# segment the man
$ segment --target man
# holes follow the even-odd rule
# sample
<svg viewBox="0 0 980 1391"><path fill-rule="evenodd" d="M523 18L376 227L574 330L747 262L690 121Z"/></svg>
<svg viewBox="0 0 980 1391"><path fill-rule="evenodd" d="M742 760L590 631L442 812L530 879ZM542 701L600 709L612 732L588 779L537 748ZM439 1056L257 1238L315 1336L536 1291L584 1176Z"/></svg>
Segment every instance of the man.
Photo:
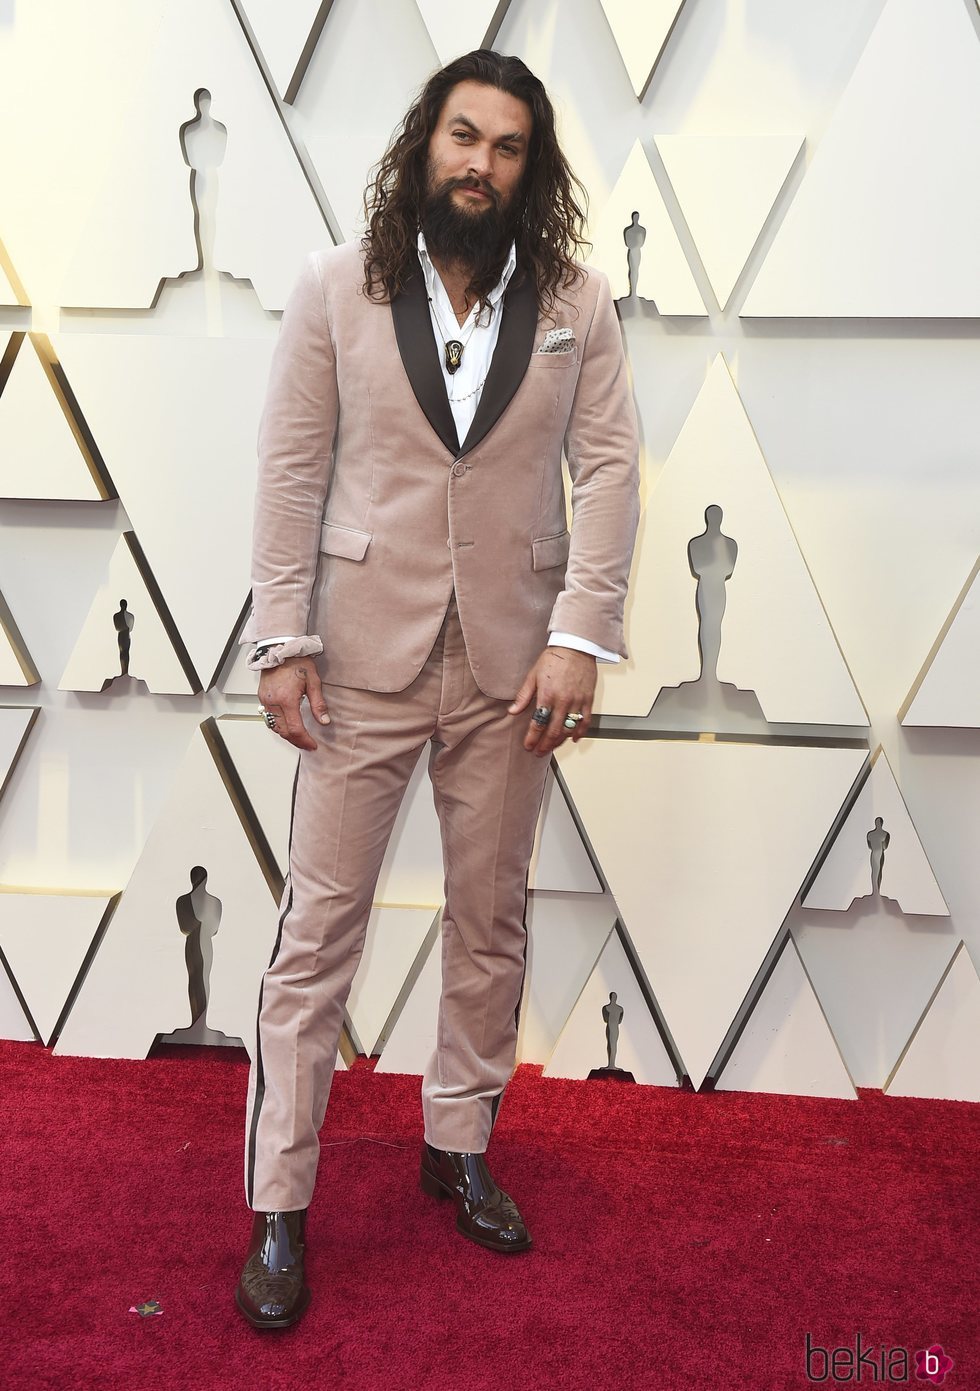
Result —
<svg viewBox="0 0 980 1391"><path fill-rule="evenodd" d="M504 1088L513 1071L525 960L527 871L550 753L588 730L597 660L624 657L622 614L638 514L636 426L617 318L606 278L575 263L582 221L545 89L520 60L480 49L434 74L389 147L366 199L366 238L310 256L283 315L261 424L253 554L253 611L245 631L269 728L301 750L294 788L288 875L275 947L262 983L246 1119L245 1186L254 1226L235 1301L256 1328L295 1323L310 1302L304 1275L305 1226L343 1014L391 827L418 755L426 743L447 868L437 1045L422 1082L421 1187L454 1203L458 1232L498 1252L526 1251L532 1240L515 1202L494 1183L484 1156ZM568 532L560 462L564 445L572 481L573 528Z"/></svg>

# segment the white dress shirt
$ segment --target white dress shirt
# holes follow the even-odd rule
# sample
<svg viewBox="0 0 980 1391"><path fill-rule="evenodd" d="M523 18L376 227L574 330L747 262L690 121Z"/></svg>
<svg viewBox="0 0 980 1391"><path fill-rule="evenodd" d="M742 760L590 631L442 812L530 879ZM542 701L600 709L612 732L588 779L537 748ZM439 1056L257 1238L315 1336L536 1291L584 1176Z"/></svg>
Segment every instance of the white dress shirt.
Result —
<svg viewBox="0 0 980 1391"><path fill-rule="evenodd" d="M462 443L472 423L497 342L502 312L501 301L516 266L516 246L512 242L501 277L488 296L488 304L481 309L475 304L464 323L460 326L443 282L427 252L424 236L420 230L417 245L428 298L431 320L448 397L454 420L458 439ZM548 645L562 646L585 652L603 661L619 662L619 654L604 649L587 639L563 632L551 632ZM452 339L463 342L464 349L458 370L452 375L446 366L445 344ZM287 636L262 639L256 646L256 656L262 648L295 640Z"/></svg>

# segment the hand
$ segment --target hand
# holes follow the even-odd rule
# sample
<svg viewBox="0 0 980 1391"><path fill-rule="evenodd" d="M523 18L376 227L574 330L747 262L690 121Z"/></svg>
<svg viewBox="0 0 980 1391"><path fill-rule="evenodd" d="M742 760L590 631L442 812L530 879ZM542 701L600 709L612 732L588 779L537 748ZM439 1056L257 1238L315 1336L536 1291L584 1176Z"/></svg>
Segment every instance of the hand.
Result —
<svg viewBox="0 0 980 1391"><path fill-rule="evenodd" d="M594 656L574 649L557 646L547 646L526 678L508 712L515 716L530 706L533 710L541 706L550 707L552 714L547 726L540 726L530 720L523 747L539 756L547 756L567 738L577 741L588 731L596 681L596 660ZM573 731L566 729L563 722L569 711L584 715Z"/></svg>
<svg viewBox="0 0 980 1391"><path fill-rule="evenodd" d="M310 657L292 657L277 667L264 669L260 676L258 691L259 703L276 716L275 733L300 749L314 751L318 746L304 726L300 712L301 702L306 697L315 718L324 725L330 722L315 661Z"/></svg>

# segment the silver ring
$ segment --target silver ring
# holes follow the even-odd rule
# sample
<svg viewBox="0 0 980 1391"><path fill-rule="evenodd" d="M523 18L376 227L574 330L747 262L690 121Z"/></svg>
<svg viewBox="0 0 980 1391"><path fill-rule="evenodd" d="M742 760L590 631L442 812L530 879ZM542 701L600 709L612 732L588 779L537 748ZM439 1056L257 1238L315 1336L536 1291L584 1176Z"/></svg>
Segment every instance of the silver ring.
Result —
<svg viewBox="0 0 980 1391"><path fill-rule="evenodd" d="M577 727L577 725L584 717L583 713L573 712L568 712L563 722L566 729L573 730Z"/></svg>
<svg viewBox="0 0 980 1391"><path fill-rule="evenodd" d="M535 710L531 718L533 723L541 727L547 726L550 720L552 712L550 708L545 706L538 706Z"/></svg>
<svg viewBox="0 0 980 1391"><path fill-rule="evenodd" d="M276 727L277 717L273 712L260 705L259 709L262 714L266 724L270 729L275 730Z"/></svg>

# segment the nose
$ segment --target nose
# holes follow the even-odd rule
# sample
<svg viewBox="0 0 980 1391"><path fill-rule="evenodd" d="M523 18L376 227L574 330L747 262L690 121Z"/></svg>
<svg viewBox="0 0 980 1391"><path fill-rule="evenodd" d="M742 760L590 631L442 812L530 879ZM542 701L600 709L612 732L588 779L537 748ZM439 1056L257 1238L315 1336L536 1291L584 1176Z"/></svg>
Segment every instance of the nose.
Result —
<svg viewBox="0 0 980 1391"><path fill-rule="evenodd" d="M481 180L489 180L493 166L489 148L476 147L471 149L470 171L473 176Z"/></svg>

